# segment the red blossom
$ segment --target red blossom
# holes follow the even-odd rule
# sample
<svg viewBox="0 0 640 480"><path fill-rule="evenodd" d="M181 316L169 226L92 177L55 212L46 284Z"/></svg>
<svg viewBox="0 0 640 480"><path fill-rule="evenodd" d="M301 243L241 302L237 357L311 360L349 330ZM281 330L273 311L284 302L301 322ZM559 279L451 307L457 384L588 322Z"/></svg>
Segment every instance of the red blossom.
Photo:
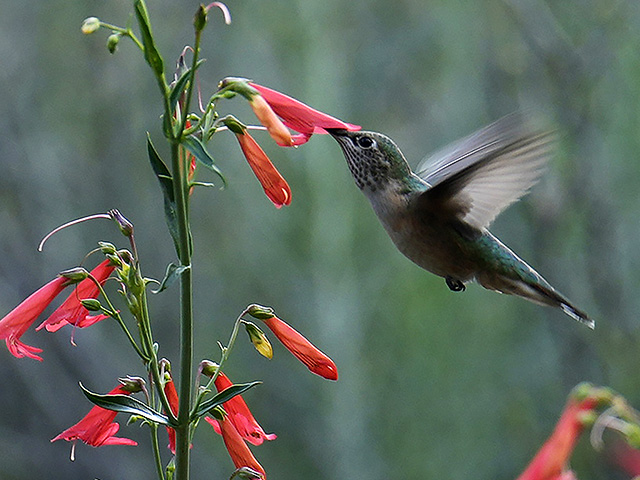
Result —
<svg viewBox="0 0 640 480"><path fill-rule="evenodd" d="M266 127L268 132L278 145L283 146L290 146L294 145L291 133L283 123L277 116L266 100L260 95L254 95L250 101L250 104L256 116L264 127Z"/></svg>
<svg viewBox="0 0 640 480"><path fill-rule="evenodd" d="M54 332L68 324L83 328L87 327L109 317L106 315L90 315L88 310L82 305L80 301L86 299L94 299L98 297L100 293L99 289L92 279L86 278L77 285L74 290L64 302L53 312L49 318L39 325L35 330L39 330L43 328L50 332ZM102 286L115 268L108 259L107 259L94 268L90 273Z"/></svg>
<svg viewBox="0 0 640 480"><path fill-rule="evenodd" d="M179 408L179 398L173 380L171 379L165 383L164 388L164 392L167 398L170 407L173 414L177 416ZM176 451L176 434L175 429L166 426L169 439L169 443L168 447L174 455Z"/></svg>
<svg viewBox="0 0 640 480"><path fill-rule="evenodd" d="M247 441L255 445L260 445L265 440L275 440L276 434L266 434L262 428L257 422L251 413L247 405L240 395L236 395L230 400L223 404L227 417L233 424L238 433ZM215 381L215 386L220 393L233 385L229 378L221 371ZM218 422L214 420L209 422L217 433L221 435L221 430Z"/></svg>
<svg viewBox="0 0 640 480"><path fill-rule="evenodd" d="M32 294L4 317L0 321L0 339L4 339L11 354L18 358L27 357L42 361L41 357L37 355L42 349L24 344L20 340L21 336L30 328L37 318L65 287L68 281L65 277L57 277Z"/></svg>
<svg viewBox="0 0 640 480"><path fill-rule="evenodd" d="M303 103L293 98L281 93L263 86L253 83L248 84L259 92L271 108L282 120L285 125L300 134L293 136L293 145L300 145L307 142L313 133L327 134L326 128L333 128L344 129L354 131L361 130L360 126L347 123L336 118L314 109Z"/></svg>
<svg viewBox="0 0 640 480"><path fill-rule="evenodd" d="M205 417L205 421L209 423L215 428L219 423L219 428L228 452L236 468L248 467L262 474L262 478L266 480L266 472L256 459L241 436L236 429L232 421L227 416L224 420L220 421L215 420L209 417Z"/></svg>
<svg viewBox="0 0 640 480"><path fill-rule="evenodd" d="M581 400L570 398L552 434L541 448L525 470L516 480L572 480L576 477L567 467L571 455L578 439L584 428L581 416L593 410L598 406L599 400L591 395Z"/></svg>
<svg viewBox="0 0 640 480"><path fill-rule="evenodd" d="M330 380L338 380L338 375L337 368L334 362L325 354L316 347L297 331L274 315L273 317L262 320L286 348L297 358L308 367L311 372Z"/></svg>
<svg viewBox="0 0 640 480"><path fill-rule="evenodd" d="M274 204L278 208L291 203L291 190L287 182L281 175L255 140L245 130L244 134L235 133L245 157L254 173L260 182L267 196Z"/></svg>
<svg viewBox="0 0 640 480"><path fill-rule="evenodd" d="M51 440L53 442L61 439L71 442L75 442L80 440L89 445L96 447L107 445L137 445L136 441L129 439L115 436L119 429L119 424L114 422L117 412L94 406L82 420L67 429ZM111 395L118 394L130 395L131 393L122 386L118 386L108 393Z"/></svg>

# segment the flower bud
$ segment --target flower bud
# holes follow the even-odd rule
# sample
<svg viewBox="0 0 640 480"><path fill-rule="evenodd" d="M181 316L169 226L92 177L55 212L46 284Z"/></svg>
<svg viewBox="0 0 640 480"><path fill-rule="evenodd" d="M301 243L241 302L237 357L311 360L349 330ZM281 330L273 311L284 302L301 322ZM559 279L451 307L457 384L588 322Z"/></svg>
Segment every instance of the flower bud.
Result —
<svg viewBox="0 0 640 480"><path fill-rule="evenodd" d="M133 376L123 377L118 379L122 386L122 389L132 393L140 392L145 390L145 381L141 377Z"/></svg>
<svg viewBox="0 0 640 480"><path fill-rule="evenodd" d="M88 273L84 268L80 267L69 269L59 273L59 276L63 277L69 280L68 284L78 283L87 278L88 277Z"/></svg>
<svg viewBox="0 0 640 480"><path fill-rule="evenodd" d="M271 345L269 341L263 331L257 326L251 322L244 321L244 325L247 332L251 341L255 348L260 354L269 359L273 358L273 350Z"/></svg>
<svg viewBox="0 0 640 480"><path fill-rule="evenodd" d="M112 255L116 253L116 247L112 244L108 242L98 242L98 244L102 253L106 255Z"/></svg>
<svg viewBox="0 0 640 480"><path fill-rule="evenodd" d="M112 33L107 39L107 48L110 53L113 54L116 52L118 44L122 35L119 33Z"/></svg>
<svg viewBox="0 0 640 480"><path fill-rule="evenodd" d="M202 360L200 364L199 369L203 374L209 377L212 377L217 373L219 366L218 364L209 360Z"/></svg>
<svg viewBox="0 0 640 480"><path fill-rule="evenodd" d="M200 4L194 18L194 27L197 33L198 32L202 31L206 25L207 21L207 10L204 5Z"/></svg>
<svg viewBox="0 0 640 480"><path fill-rule="evenodd" d="M269 319L275 317L274 311L271 307L267 307L256 304L252 304L247 308L247 313L253 317L260 320L264 320Z"/></svg>
<svg viewBox="0 0 640 480"><path fill-rule="evenodd" d="M83 34L89 34L93 33L99 29L101 25L99 19L95 17L89 17L84 20L82 25L81 30Z"/></svg>
<svg viewBox="0 0 640 480"><path fill-rule="evenodd" d="M102 311L103 309L102 305L101 304L97 299L92 298L88 298L86 299L81 299L80 302L87 310L95 312Z"/></svg>
<svg viewBox="0 0 640 480"><path fill-rule="evenodd" d="M120 230L123 235L130 238L133 234L133 224L129 221L116 209L111 209L108 213L111 218L117 223Z"/></svg>

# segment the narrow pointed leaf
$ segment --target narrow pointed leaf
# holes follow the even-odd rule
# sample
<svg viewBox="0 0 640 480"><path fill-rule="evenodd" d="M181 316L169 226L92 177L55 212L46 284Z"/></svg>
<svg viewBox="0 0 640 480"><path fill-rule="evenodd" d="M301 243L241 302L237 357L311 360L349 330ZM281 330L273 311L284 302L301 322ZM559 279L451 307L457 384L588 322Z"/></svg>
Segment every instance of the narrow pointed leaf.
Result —
<svg viewBox="0 0 640 480"><path fill-rule="evenodd" d="M140 29L144 50L144 55L147 62L157 75L164 75L164 67L163 60L156 47L151 30L150 20L148 14L145 4L141 0L137 0L134 5L135 13Z"/></svg>
<svg viewBox="0 0 640 480"><path fill-rule="evenodd" d="M180 266L170 263L167 268L165 275L160 285L157 290L152 290L152 293L156 294L163 291L173 284L178 277L186 270L190 267L182 265Z"/></svg>
<svg viewBox="0 0 640 480"><path fill-rule="evenodd" d="M183 145L195 156L196 160L211 170L219 176L223 182L223 185L226 186L226 181L222 173L215 164L214 160L207 151L205 145L198 138L193 135L190 135L182 140Z"/></svg>
<svg viewBox="0 0 640 480"><path fill-rule="evenodd" d="M194 412L193 417L198 418L202 416L214 408L228 401L235 396L243 393L253 387L262 383L259 381L242 384L236 384L229 387L215 395L215 396L199 405L198 409Z"/></svg>
<svg viewBox="0 0 640 480"><path fill-rule="evenodd" d="M180 256L179 243L179 238L177 214L177 210L174 198L173 182L171 174L152 143L149 135L147 132L147 147L149 159L153 170L160 184L164 199L165 219L176 250Z"/></svg>
<svg viewBox="0 0 640 480"><path fill-rule="evenodd" d="M181 94L185 91L187 84L190 78L191 68L189 68L182 73L173 86L170 93L170 105L173 113L175 111L175 107L179 99ZM195 66L196 70L204 63L205 59L200 59Z"/></svg>
<svg viewBox="0 0 640 480"><path fill-rule="evenodd" d="M137 399L129 396L120 394L112 395L102 395L93 393L88 390L80 383L80 387L85 395L91 402L100 407L108 410L140 416L154 423L164 425L169 425L168 418Z"/></svg>

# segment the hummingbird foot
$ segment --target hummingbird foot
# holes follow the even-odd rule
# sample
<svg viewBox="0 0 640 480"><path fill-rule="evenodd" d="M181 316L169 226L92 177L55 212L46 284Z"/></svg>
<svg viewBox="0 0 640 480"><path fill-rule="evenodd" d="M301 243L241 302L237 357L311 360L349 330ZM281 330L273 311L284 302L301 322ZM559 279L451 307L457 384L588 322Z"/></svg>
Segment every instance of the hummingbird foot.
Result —
<svg viewBox="0 0 640 480"><path fill-rule="evenodd" d="M452 278L454 277L447 276L445 279L447 285L450 289L451 290L455 292L460 292L465 290L466 288L463 282L459 280Z"/></svg>

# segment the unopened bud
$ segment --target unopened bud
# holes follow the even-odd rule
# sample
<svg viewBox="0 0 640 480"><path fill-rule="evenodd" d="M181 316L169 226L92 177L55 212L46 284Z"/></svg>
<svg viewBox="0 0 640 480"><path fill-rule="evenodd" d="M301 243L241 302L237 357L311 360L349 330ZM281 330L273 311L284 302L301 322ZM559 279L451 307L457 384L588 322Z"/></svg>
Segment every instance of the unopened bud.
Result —
<svg viewBox="0 0 640 480"><path fill-rule="evenodd" d="M271 345L269 341L264 333L261 329L251 322L244 321L244 325L247 332L251 341L255 348L260 354L269 359L273 358L273 350Z"/></svg>
<svg viewBox="0 0 640 480"><path fill-rule="evenodd" d="M97 299L89 298L88 299L84 299L80 300L80 302L87 310L95 312L101 311L104 309L103 308L101 304Z"/></svg>
<svg viewBox="0 0 640 480"><path fill-rule="evenodd" d="M213 377L217 372L219 368L218 364L209 360L203 360L200 364L199 369L202 373L203 374L209 377Z"/></svg>
<svg viewBox="0 0 640 480"><path fill-rule="evenodd" d="M80 267L76 267L59 273L59 276L63 277L69 280L69 283L76 283L80 282L88 277L88 272L84 268Z"/></svg>
<svg viewBox="0 0 640 480"><path fill-rule="evenodd" d="M145 381L141 377L133 376L129 376L118 379L121 384L123 389L129 392L134 393L142 391L145 389Z"/></svg>
<svg viewBox="0 0 640 480"><path fill-rule="evenodd" d="M197 33L198 32L202 31L206 25L207 21L207 10L204 5L200 4L194 18L194 27Z"/></svg>
<svg viewBox="0 0 640 480"><path fill-rule="evenodd" d="M112 255L116 253L116 247L112 244L108 242L98 242L98 244L102 253L106 255Z"/></svg>
<svg viewBox="0 0 640 480"><path fill-rule="evenodd" d="M112 33L107 39L107 48L110 53L113 54L116 52L118 44L122 35L119 33Z"/></svg>
<svg viewBox="0 0 640 480"><path fill-rule="evenodd" d="M133 224L126 219L117 209L113 209L108 212L109 216L117 223L120 230L124 236L129 237L133 236Z"/></svg>
<svg viewBox="0 0 640 480"><path fill-rule="evenodd" d="M89 34L93 33L99 29L101 25L99 19L95 17L89 17L84 20L82 25L81 30L83 34Z"/></svg>
<svg viewBox="0 0 640 480"><path fill-rule="evenodd" d="M255 304L251 304L247 309L247 313L253 317L260 320L264 320L269 319L275 317L274 311L271 307L267 307Z"/></svg>

